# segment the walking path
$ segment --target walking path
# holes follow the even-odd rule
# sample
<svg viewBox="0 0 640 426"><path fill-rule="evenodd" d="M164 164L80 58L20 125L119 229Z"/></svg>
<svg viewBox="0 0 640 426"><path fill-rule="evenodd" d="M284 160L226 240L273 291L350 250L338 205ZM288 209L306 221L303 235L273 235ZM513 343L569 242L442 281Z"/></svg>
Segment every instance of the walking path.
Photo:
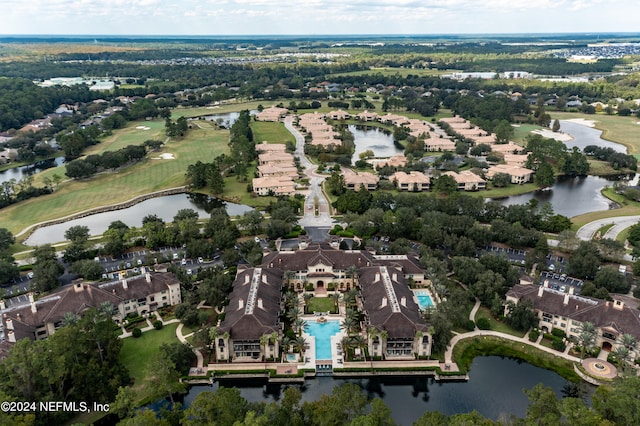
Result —
<svg viewBox="0 0 640 426"><path fill-rule="evenodd" d="M564 352L560 352L542 345L539 343L542 339L542 334L535 343L528 340L528 333L523 337L519 337L507 334L489 330L476 330L471 332L458 334L451 340L445 354L445 364L450 366L447 370L454 371L459 371L457 364L453 363L452 356L453 349L458 342L464 339L482 336L492 336L514 341L536 347L538 349L556 356L561 357L573 362L580 362L580 358L572 356L568 353L571 348L572 344L568 344Z"/></svg>

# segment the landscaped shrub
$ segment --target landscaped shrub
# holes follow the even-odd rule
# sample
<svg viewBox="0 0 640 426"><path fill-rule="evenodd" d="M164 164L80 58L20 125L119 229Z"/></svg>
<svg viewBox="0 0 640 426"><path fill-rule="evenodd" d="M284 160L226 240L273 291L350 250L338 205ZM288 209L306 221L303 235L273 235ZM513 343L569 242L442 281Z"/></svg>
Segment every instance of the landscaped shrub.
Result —
<svg viewBox="0 0 640 426"><path fill-rule="evenodd" d="M565 343L560 339L557 338L552 341L552 348L559 351L564 351L566 347Z"/></svg>
<svg viewBox="0 0 640 426"><path fill-rule="evenodd" d="M491 326L490 325L490 320L487 318L482 317L484 318L479 318L476 322L477 327L482 330L489 330Z"/></svg>
<svg viewBox="0 0 640 426"><path fill-rule="evenodd" d="M563 338L566 337L566 333L562 330L553 328L551 332L552 335L559 338Z"/></svg>
<svg viewBox="0 0 640 426"><path fill-rule="evenodd" d="M535 330L532 330L529 334L528 338L529 338L530 341L534 342L538 339L540 334L539 331Z"/></svg>
<svg viewBox="0 0 640 426"><path fill-rule="evenodd" d="M133 329L132 334L133 337L136 338L140 337L142 335L142 331L141 329L136 327L136 328Z"/></svg>
<svg viewBox="0 0 640 426"><path fill-rule="evenodd" d="M158 320L157 320L153 322L153 327L157 330L158 330L162 329L163 325L162 321Z"/></svg>
<svg viewBox="0 0 640 426"><path fill-rule="evenodd" d="M469 331L473 331L475 328L475 322L471 320L467 320L464 325L464 328Z"/></svg>

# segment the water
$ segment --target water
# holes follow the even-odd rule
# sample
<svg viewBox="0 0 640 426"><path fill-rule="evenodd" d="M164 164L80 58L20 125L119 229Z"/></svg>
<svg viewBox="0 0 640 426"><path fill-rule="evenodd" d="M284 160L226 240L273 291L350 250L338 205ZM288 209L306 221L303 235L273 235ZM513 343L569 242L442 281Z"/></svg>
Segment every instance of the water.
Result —
<svg viewBox="0 0 640 426"><path fill-rule="evenodd" d="M421 310L434 306L429 293L424 291L415 291L414 294L415 294L418 301L418 304Z"/></svg>
<svg viewBox="0 0 640 426"><path fill-rule="evenodd" d="M0 172L0 183L15 179L16 182L27 176L33 175L47 169L64 164L64 157L55 157L57 158L37 162L33 164L13 168Z"/></svg>
<svg viewBox="0 0 640 426"><path fill-rule="evenodd" d="M579 177L559 176L555 184L548 189L541 191L536 191L528 193L497 200L504 205L526 204L532 199L538 200L541 204L545 202L550 202L553 207L555 213L569 217L573 217L582 214L597 211L608 210L612 202L601 194L601 190L606 186L612 186L614 182L624 178L629 178L630 176L623 176L605 177L589 176Z"/></svg>
<svg viewBox="0 0 640 426"><path fill-rule="evenodd" d="M359 125L349 125L348 130L354 135L355 151L352 158L353 163L359 159L359 154L370 149L376 157L389 157L403 153L403 149L398 149L394 144L392 135L389 131L378 127Z"/></svg>
<svg viewBox="0 0 640 426"><path fill-rule="evenodd" d="M166 222L171 221L177 212L182 209L194 209L202 219L208 217L208 213L214 208L225 207L230 216L240 215L253 209L249 206L222 201L199 194L177 194L153 198L139 203L128 208L96 214L54 225L39 228L26 240L24 244L32 245L51 244L65 240L64 233L70 226L81 225L88 226L91 235L98 235L103 233L113 221L119 220L132 227L142 227L142 220L145 216L155 214Z"/></svg>
<svg viewBox="0 0 640 426"><path fill-rule="evenodd" d="M237 112L231 112L227 113L223 113L207 115L201 117L208 121L213 121L217 123L221 126L228 129L232 126L239 117L241 113ZM250 115L254 115L259 112L256 110L250 110Z"/></svg>
<svg viewBox="0 0 640 426"><path fill-rule="evenodd" d="M328 321L324 323L319 323L313 320L309 320L305 328L305 331L315 338L315 360L328 360L332 359L331 342L331 337L340 331L340 321Z"/></svg>
<svg viewBox="0 0 640 426"><path fill-rule="evenodd" d="M570 134L575 139L563 143L570 149L577 146L581 151L588 145L596 145L603 148L611 148L617 152L623 153L627 154L627 150L625 146L621 144L608 141L601 138L602 132L603 131L570 121L563 120L559 122L561 126L560 131Z"/></svg>
<svg viewBox="0 0 640 426"><path fill-rule="evenodd" d="M439 411L447 415L471 412L476 409L484 416L495 420L513 415L520 417L525 416L528 400L523 391L541 383L553 389L557 396L561 397L561 390L566 381L560 375L515 359L491 356L476 358L472 364L468 382L451 382L437 383L432 379L421 377L383 377L352 379L335 379L331 377L320 377L306 381L301 388L303 401L315 401L325 394L331 394L333 388L347 382L358 384L368 396L381 398L391 409L394 421L401 425L410 425L427 411ZM269 385L252 381L226 380L220 384L216 383L212 386L193 386L183 400L187 408L199 393L207 391L215 391L221 385L227 387L238 386L243 397L252 402L271 402L279 400L284 388L278 385Z"/></svg>

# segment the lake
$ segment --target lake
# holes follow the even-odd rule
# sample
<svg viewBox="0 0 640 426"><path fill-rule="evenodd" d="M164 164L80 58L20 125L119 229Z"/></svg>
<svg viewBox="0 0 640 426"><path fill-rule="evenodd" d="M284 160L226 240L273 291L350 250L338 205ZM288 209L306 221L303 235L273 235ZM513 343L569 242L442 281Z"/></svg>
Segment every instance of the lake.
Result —
<svg viewBox="0 0 640 426"><path fill-rule="evenodd" d="M575 139L563 143L570 149L577 146L582 151L588 145L596 145L605 148L611 148L617 152L623 153L627 154L627 150L624 145L617 143L608 141L601 138L602 131L597 129L573 122L572 121L562 120L560 123L560 131L571 135Z"/></svg>
<svg viewBox="0 0 640 426"><path fill-rule="evenodd" d="M57 157L53 159L44 160L28 165L13 168L0 172L0 183L8 181L12 179L19 181L24 177L35 174L44 170L64 164L64 157Z"/></svg>
<svg viewBox="0 0 640 426"><path fill-rule="evenodd" d="M373 126L355 125L348 125L348 129L354 136L355 151L352 157L352 163L355 163L359 158L359 154L365 151L369 150L373 151L375 157L390 157L405 152L394 145L393 136L391 132L385 129Z"/></svg>
<svg viewBox="0 0 640 426"><path fill-rule="evenodd" d="M69 227L77 225L88 226L91 235L102 234L113 221L120 220L129 226L138 227L142 226L142 219L148 215L155 214L166 222L170 222L178 211L182 209L192 209L198 212L200 218L206 218L213 208L225 207L230 216L241 215L253 209L249 206L226 202L200 194L177 194L148 199L125 209L116 210L92 215L58 224L39 228L30 235L24 244L31 245L51 244L65 240L64 233Z"/></svg>
<svg viewBox="0 0 640 426"><path fill-rule="evenodd" d="M492 356L476 358L472 364L468 382L436 382L432 379L423 377L383 377L352 379L335 379L331 377L320 377L306 381L301 387L303 401L313 401L319 399L322 395L331 393L334 387L347 382L358 384L368 396L381 398L391 409L394 421L401 425L410 425L427 411L439 411L447 415L470 412L476 410L484 416L496 420L514 415L520 417L525 416L528 400L522 389L529 389L539 383L552 388L557 396L561 397L561 389L567 381L555 373L515 359ZM240 389L242 396L249 401L263 401L269 403L280 399L284 386L260 384L254 382L234 380L221 382L223 386L234 386ZM184 399L184 404L187 408L200 392L218 390L219 382L212 386L200 385L191 387Z"/></svg>
<svg viewBox="0 0 640 426"><path fill-rule="evenodd" d="M586 176L579 177L559 176L554 185L545 190L532 192L501 199L495 199L505 205L524 204L528 203L530 199L537 199L541 204L549 201L552 205L555 213L570 217L594 211L608 210L612 202L601 194L601 190L606 186L611 186L622 177L627 177L627 174L622 176L608 177Z"/></svg>

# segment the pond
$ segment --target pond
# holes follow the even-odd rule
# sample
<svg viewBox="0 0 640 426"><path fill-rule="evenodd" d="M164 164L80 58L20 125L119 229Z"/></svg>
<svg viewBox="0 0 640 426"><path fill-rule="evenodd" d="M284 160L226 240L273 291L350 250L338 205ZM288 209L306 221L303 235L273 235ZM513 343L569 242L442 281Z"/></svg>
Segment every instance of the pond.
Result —
<svg viewBox="0 0 640 426"><path fill-rule="evenodd" d="M570 134L574 139L563 143L570 149L577 146L582 151L588 145L596 145L603 148L611 148L617 152L623 153L627 154L627 150L624 145L617 143L608 141L601 138L602 131L594 128L570 121L562 120L560 123L560 131Z"/></svg>
<svg viewBox="0 0 640 426"><path fill-rule="evenodd" d="M239 112L231 112L227 113L223 113L206 115L200 117L208 121L212 121L216 122L220 126L229 129L235 122L238 118L240 114ZM254 115L258 113L258 110L250 110L250 115ZM193 118L197 120L199 118Z"/></svg>
<svg viewBox="0 0 640 426"><path fill-rule="evenodd" d="M495 199L504 205L527 204L532 198L537 200L541 203L550 202L556 214L561 214L568 217L573 217L582 214L596 211L609 210L613 203L601 194L601 190L606 186L612 186L614 182L623 179L630 179L634 175L621 175L608 177L586 176L579 177L559 176L554 185L547 189L509 197L502 199Z"/></svg>
<svg viewBox="0 0 640 426"><path fill-rule="evenodd" d="M383 377L352 379L335 379L331 377L319 377L305 382L301 387L303 401L315 401L323 395L332 393L333 388L347 382L355 383L370 397L379 397L391 408L394 421L401 425L410 425L427 411L439 411L447 415L470 412L476 410L484 416L495 420L513 415L523 418L529 401L522 390L531 388L539 383L552 388L559 398L566 380L555 373L515 359L493 356L478 357L473 361L468 382L436 382L432 379L417 376L413 377ZM249 401L263 401L267 403L281 399L284 386L259 384L254 381L226 380L221 384L216 383L212 386L200 385L191 387L188 394L184 396L184 405L188 408L199 393L218 389L220 385L228 387L234 386L240 389L242 396Z"/></svg>
<svg viewBox="0 0 640 426"><path fill-rule="evenodd" d="M392 133L388 130L373 126L355 125L349 125L348 129L354 136L355 151L352 157L352 163L355 163L359 158L359 154L365 151L369 150L373 151L375 157L389 157L403 153L404 151L395 146Z"/></svg>
<svg viewBox="0 0 640 426"><path fill-rule="evenodd" d="M47 169L59 166L64 164L64 157L57 157L52 159L44 160L28 165L13 168L0 172L0 183L15 179L16 182L21 180L24 177L35 174Z"/></svg>
<svg viewBox="0 0 640 426"><path fill-rule="evenodd" d="M77 225L88 226L91 235L102 234L108 227L111 222L119 220L130 226L138 227L142 226L142 220L145 216L155 214L166 222L171 221L177 212L182 209L192 209L198 212L200 218L206 218L213 208L225 207L230 216L241 215L253 209L248 206L223 201L200 194L177 194L148 199L125 209L116 210L92 215L58 224L39 228L26 240L25 244L32 245L51 244L65 240L64 233L69 227Z"/></svg>

